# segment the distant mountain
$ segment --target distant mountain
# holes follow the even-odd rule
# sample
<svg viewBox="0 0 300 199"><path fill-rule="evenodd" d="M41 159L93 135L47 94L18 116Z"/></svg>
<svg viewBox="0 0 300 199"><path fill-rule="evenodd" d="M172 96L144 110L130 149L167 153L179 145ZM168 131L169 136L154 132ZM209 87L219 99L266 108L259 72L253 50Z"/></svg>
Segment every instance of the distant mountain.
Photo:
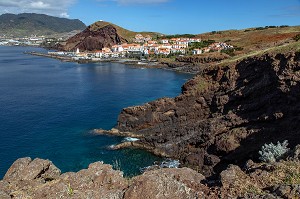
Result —
<svg viewBox="0 0 300 199"><path fill-rule="evenodd" d="M86 25L78 19L72 19L62 18L50 16L44 14L26 13L20 14L6 14L0 15L0 36L2 35L19 37L20 36L29 36L33 34L38 35L49 35L57 33L69 32L75 30L82 30L86 28Z"/></svg>
<svg viewBox="0 0 300 199"><path fill-rule="evenodd" d="M89 26L83 31L68 39L64 45L60 46L60 50L74 50L78 48L82 51L90 51L102 49L104 47L110 47L113 45L128 42L132 42L137 34L141 34L144 36L157 37L160 33L148 32L134 32L123 28L114 24L107 22L103 21L99 21Z"/></svg>

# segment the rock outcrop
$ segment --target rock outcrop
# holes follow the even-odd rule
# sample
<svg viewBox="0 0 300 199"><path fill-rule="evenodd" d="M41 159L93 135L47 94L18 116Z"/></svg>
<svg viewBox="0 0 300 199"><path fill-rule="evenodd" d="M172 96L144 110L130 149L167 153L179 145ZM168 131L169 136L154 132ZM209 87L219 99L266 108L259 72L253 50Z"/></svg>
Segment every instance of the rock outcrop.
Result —
<svg viewBox="0 0 300 199"><path fill-rule="evenodd" d="M147 171L141 175L131 178L124 178L121 171L113 170L111 165L107 165L100 162L96 162L89 165L88 169L84 169L76 173L72 172L61 174L59 169L48 160L24 158L18 159L7 172L4 178L0 182L0 199L23 198L31 198L35 199L48 198L71 198L82 199L87 198L96 199L98 198L111 199L196 199L201 198L205 199L232 198L247 198L260 199L264 198L277 199L289 199L300 198L300 163L299 159L300 145L297 145L294 150L290 151L287 158L278 162L266 163L256 163L251 160L247 161L243 168L236 165L230 165L225 170L220 173L219 177L216 181L212 182L201 174L189 168L166 168Z"/></svg>
<svg viewBox="0 0 300 199"><path fill-rule="evenodd" d="M117 30L114 26L109 24L105 26L101 27L95 26L98 24L96 23L89 26L83 31L70 38L67 40L65 45L59 47L60 50L70 51L74 51L78 48L81 51L89 51L100 50L105 47L110 47L116 44L121 44L119 43L127 42L127 40L123 38L118 34Z"/></svg>
<svg viewBox="0 0 300 199"><path fill-rule="evenodd" d="M113 170L111 165L107 165L100 162L91 163L88 168L75 173L71 172L60 174L60 170L53 165L49 160L36 159L32 160L29 158L21 158L16 161L7 172L0 184L0 198L32 198L36 199L47 198L75 198L79 199L84 198L119 199L149 198L153 199L172 198L184 199L195 198L204 194L199 187L206 187L203 185L200 186L200 181L204 179L204 176L188 168L174 169L164 169L146 172L142 175L134 178L124 178L122 171Z"/></svg>
<svg viewBox="0 0 300 199"><path fill-rule="evenodd" d="M257 159L257 150L265 143L288 140L292 146L298 144L300 137L298 126L300 119L298 115L300 108L299 98L300 94L300 64L300 52L282 54L266 54L262 56L249 58L232 65L210 67L186 83L182 88L182 94L175 98L165 98L154 101L141 106L131 107L123 109L118 119L117 129L123 132L130 132L141 139L135 144L141 146L157 154L180 159L182 163L196 169L209 176L222 170L229 164L242 164L249 158Z"/></svg>

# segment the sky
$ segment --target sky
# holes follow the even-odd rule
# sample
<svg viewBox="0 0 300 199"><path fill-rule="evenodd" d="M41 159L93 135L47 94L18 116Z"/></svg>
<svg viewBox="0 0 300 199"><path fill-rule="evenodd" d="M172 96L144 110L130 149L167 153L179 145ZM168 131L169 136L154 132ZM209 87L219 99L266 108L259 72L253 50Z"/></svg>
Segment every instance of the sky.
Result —
<svg viewBox="0 0 300 199"><path fill-rule="evenodd" d="M7 13L39 13L68 18L73 19L79 19L88 25L100 20L108 21L130 30L135 31L148 31L159 32L165 34L183 34L185 33L196 34L213 31L236 29L243 29L253 27L258 27L272 25L300 25L300 0L253 0L249 1L243 0L0 0L0 14Z"/></svg>

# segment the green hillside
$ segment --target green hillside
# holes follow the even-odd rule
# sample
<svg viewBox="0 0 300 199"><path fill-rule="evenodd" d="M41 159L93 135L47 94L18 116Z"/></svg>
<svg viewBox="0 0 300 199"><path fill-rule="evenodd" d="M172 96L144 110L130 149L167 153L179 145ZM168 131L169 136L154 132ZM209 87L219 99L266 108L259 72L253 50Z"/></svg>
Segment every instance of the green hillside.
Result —
<svg viewBox="0 0 300 199"><path fill-rule="evenodd" d="M36 35L49 35L57 33L69 32L75 30L82 30L86 27L84 23L77 19L71 19L55 17L42 14L26 13L20 14L6 14L0 15L0 36L7 36L16 37L29 36L33 34Z"/></svg>

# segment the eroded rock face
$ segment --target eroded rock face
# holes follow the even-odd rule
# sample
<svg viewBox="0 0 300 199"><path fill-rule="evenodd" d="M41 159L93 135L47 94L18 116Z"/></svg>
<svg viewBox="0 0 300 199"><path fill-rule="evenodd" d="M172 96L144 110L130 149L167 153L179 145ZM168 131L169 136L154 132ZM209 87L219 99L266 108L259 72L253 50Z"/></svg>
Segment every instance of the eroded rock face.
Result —
<svg viewBox="0 0 300 199"><path fill-rule="evenodd" d="M124 108L119 116L117 128L121 131L134 133L141 138L139 142L152 152L166 156L180 159L185 164L198 169L208 176L225 168L230 163L240 164L249 158L256 158L258 149L265 143L289 140L291 146L295 146L300 138L298 129L300 105L299 101L300 95L300 74L299 70L300 52L283 54L269 54L244 60L234 65L214 67L204 70L202 74L195 77L183 86L181 95L175 98L165 98L154 101L141 106Z"/></svg>
<svg viewBox="0 0 300 199"><path fill-rule="evenodd" d="M146 172L142 175L136 177L132 179L132 184L125 193L124 199L141 199L139 198L148 199L160 199L164 198L183 199L202 198L206 195L204 194L205 186L200 183L205 177L193 170L186 168L180 169L162 169Z"/></svg>
<svg viewBox="0 0 300 199"><path fill-rule="evenodd" d="M110 47L116 44L119 44L127 41L121 37L117 32L116 28L111 25L108 25L98 29L93 29L93 27L92 26L88 26L83 32L79 33L72 37L68 39L65 45L58 47L62 50L69 51L74 51L78 48L82 51L89 51L100 50L105 47Z"/></svg>
<svg viewBox="0 0 300 199"><path fill-rule="evenodd" d="M61 171L50 161L37 158L33 160L32 159L27 157L28 158L21 158L14 162L5 175L3 179L9 182L18 180L21 181L32 180L37 179L41 179L45 180L50 179L54 179L58 177L60 175Z"/></svg>
<svg viewBox="0 0 300 199"><path fill-rule="evenodd" d="M300 165L299 156L295 157L300 145L291 150L288 154L287 158L278 162L266 163L256 163L251 160L242 168L236 165L230 165L220 173L219 180L215 181L212 184L209 179L196 171L189 168L166 168L148 171L138 176L131 178L124 178L122 172L113 170L111 165L107 165L100 162L96 162L89 165L89 167L78 172L70 172L59 175L55 172L51 179L43 177L43 175L30 175L36 171L41 171L49 162L52 167L58 169L48 160L23 158L16 161L7 172L4 179L0 181L0 198L6 199L11 198L32 198L36 199L47 198L70 198L83 199L87 198L96 199L100 198L111 199L192 199L204 198L208 199L231 198L248 198L259 199L268 198L272 199L285 198L287 199L300 198L299 184L300 182ZM29 176L35 176L30 178L25 174L28 169Z"/></svg>
<svg viewBox="0 0 300 199"><path fill-rule="evenodd" d="M113 170L111 165L106 165L101 162L97 162L89 165L88 169L82 170L76 173L71 172L60 175L60 170L48 160L38 159L31 160L31 158L21 158L14 162L0 183L0 194L1 198L9 197L18 198L62 198L66 197L77 198L105 198L109 199L114 198L118 199L123 197L124 190L128 187L128 181L124 178L122 172Z"/></svg>
<svg viewBox="0 0 300 199"><path fill-rule="evenodd" d="M79 199L84 198L119 199L128 198L132 199L137 198L155 198L159 199L166 198L195 198L204 196L204 191L208 192L207 187L201 184L201 180L205 180L204 176L189 168L171 169L161 169L147 172L142 175L131 179L123 177L123 173L120 171L113 170L111 165L107 165L100 162L91 163L88 168L75 173L70 172L60 175L60 171L48 160L23 158L16 161L7 172L0 184L0 198L33 198L37 199L46 198L75 198ZM48 174L46 179L46 174Z"/></svg>

